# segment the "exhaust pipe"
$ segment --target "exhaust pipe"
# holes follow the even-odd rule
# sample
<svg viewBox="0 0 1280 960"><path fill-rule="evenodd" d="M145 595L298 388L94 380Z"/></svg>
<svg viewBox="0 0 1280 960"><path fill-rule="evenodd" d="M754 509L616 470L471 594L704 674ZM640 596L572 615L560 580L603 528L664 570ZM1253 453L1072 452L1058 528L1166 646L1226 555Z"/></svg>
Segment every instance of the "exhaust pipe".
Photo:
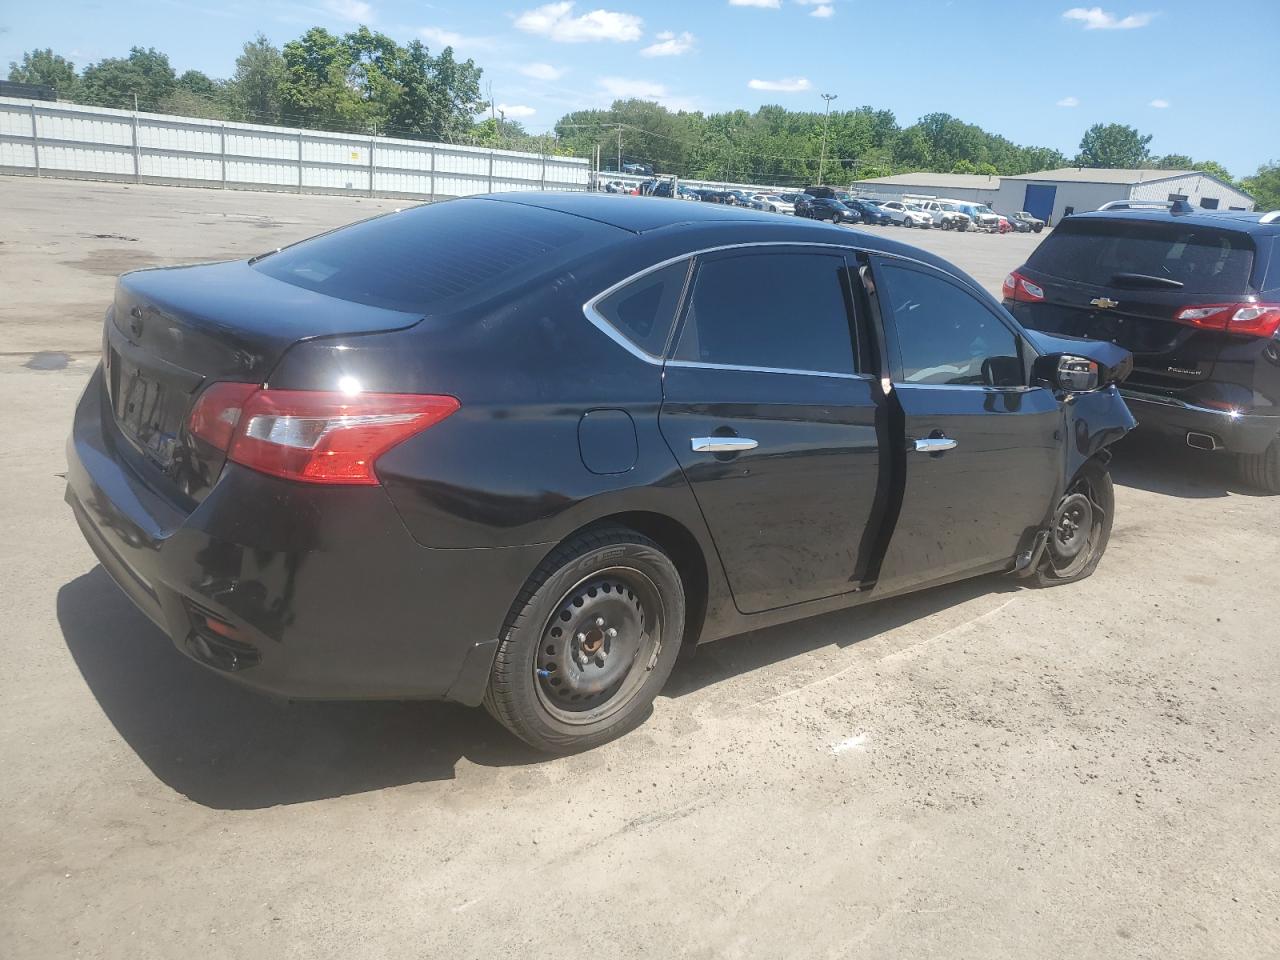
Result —
<svg viewBox="0 0 1280 960"><path fill-rule="evenodd" d="M1202 450L1213 451L1219 449L1221 445L1216 437L1212 435L1204 433L1191 431L1187 433L1186 438L1187 445L1193 448Z"/></svg>

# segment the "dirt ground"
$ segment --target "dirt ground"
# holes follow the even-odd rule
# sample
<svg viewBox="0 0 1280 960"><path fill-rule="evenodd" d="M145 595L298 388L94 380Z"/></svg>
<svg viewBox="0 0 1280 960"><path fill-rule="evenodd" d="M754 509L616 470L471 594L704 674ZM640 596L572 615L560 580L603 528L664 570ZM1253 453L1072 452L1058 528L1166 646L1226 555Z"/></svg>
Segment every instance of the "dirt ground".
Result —
<svg viewBox="0 0 1280 960"><path fill-rule="evenodd" d="M0 178L0 758L0 957L21 958L328 957L636 957L1257 958L1280 955L1280 830L1276 829L1280 700L1280 503L1240 488L1222 461L1127 439L1116 457L1117 519L1110 549L1096 576L1078 585L1036 592L990 577L712 644L679 668L646 725L624 739L580 756L550 760L523 749L481 711L434 703L281 704L243 691L181 657L98 568L62 500L63 446L73 406L93 365L114 274L135 266L248 255L393 206L395 202ZM993 289L1040 238L893 232L949 256Z"/></svg>

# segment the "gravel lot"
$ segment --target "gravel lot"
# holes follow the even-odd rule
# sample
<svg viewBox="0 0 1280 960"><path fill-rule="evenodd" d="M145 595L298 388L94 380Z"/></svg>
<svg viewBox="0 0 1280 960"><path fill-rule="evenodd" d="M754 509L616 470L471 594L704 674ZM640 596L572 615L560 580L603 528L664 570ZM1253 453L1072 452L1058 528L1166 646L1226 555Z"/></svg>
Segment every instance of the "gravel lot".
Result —
<svg viewBox="0 0 1280 960"><path fill-rule="evenodd" d="M633 735L582 756L550 760L527 752L482 712L434 703L281 704L244 692L182 658L99 570L62 500L63 445L74 403L93 365L114 274L136 266L248 255L395 206L395 202L0 178L0 589L0 957L330 957L699 957L1248 958L1280 955L1280 832L1276 827L1280 685L1280 529L1276 500L1249 494L1218 462L1128 439L1117 456L1117 519L1110 549L1096 576L1076 586L1036 592L990 577L714 644L680 667L650 720ZM893 231L958 262L994 290L1040 238Z"/></svg>

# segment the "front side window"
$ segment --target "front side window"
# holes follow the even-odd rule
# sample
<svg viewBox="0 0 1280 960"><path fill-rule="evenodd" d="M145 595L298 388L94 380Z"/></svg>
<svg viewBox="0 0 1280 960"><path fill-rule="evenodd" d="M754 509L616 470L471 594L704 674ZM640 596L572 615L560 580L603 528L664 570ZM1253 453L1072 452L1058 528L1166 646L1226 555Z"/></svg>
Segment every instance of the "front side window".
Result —
<svg viewBox="0 0 1280 960"><path fill-rule="evenodd" d="M664 351L687 274L689 265L688 260L682 260L642 276L596 303L596 311L615 329L644 352L654 357L660 357Z"/></svg>
<svg viewBox="0 0 1280 960"><path fill-rule="evenodd" d="M988 307L967 291L943 278L919 270L886 264L879 271L896 331L901 357L901 382L908 384L943 385L972 385L1002 387L1022 386L1024 381L1016 336Z"/></svg>
<svg viewBox="0 0 1280 960"><path fill-rule="evenodd" d="M698 267L681 335L673 359L711 364L849 374L855 372L854 352L845 287L845 262L840 255L778 252L735 255L705 260Z"/></svg>

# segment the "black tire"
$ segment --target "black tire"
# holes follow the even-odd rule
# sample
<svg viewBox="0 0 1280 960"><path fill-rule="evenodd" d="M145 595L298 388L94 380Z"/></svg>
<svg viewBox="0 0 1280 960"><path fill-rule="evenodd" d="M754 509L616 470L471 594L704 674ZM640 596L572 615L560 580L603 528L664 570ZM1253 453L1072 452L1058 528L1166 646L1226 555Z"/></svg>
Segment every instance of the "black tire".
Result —
<svg viewBox="0 0 1280 960"><path fill-rule="evenodd" d="M904 217L902 225L907 228L912 228L914 225L912 220L908 217Z"/></svg>
<svg viewBox="0 0 1280 960"><path fill-rule="evenodd" d="M1107 547L1114 519L1114 492L1111 478L1105 464L1093 459L1081 469L1056 506L1051 522L1048 542L1031 581L1035 586L1046 587L1075 582L1086 578L1094 572ZM1065 534L1066 528L1075 531L1070 537ZM1074 514L1077 519L1073 524L1069 518ZM1088 501L1082 504L1080 497Z"/></svg>
<svg viewBox="0 0 1280 960"><path fill-rule="evenodd" d="M515 735L538 750L564 754L590 748L628 732L644 720L677 659L684 630L685 598L682 580L674 564L655 542L624 526L589 530L560 545L538 566L518 596L504 627L484 700L485 709Z"/></svg>
<svg viewBox="0 0 1280 960"><path fill-rule="evenodd" d="M1042 231L1043 227L1041 226L1035 226L1033 229L1036 234L1038 234Z"/></svg>
<svg viewBox="0 0 1280 960"><path fill-rule="evenodd" d="M1238 466L1241 477L1247 484L1270 494L1280 494L1280 437L1276 437L1263 452L1256 454L1238 454Z"/></svg>

